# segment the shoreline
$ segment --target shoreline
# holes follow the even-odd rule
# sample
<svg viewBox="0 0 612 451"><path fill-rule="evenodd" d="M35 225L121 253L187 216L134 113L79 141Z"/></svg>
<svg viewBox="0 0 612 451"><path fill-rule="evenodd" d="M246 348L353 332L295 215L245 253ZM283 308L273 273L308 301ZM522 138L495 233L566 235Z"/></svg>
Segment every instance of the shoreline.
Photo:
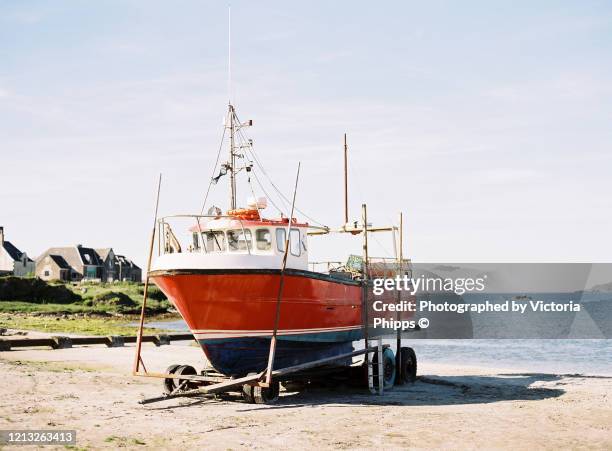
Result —
<svg viewBox="0 0 612 451"><path fill-rule="evenodd" d="M392 388L382 396L371 395L363 390L314 388L301 392L282 391L279 403L271 406L247 404L237 398L208 400L192 398L174 399L146 406L139 405L137 400L161 394L161 380L130 376L135 347L112 348L85 346L69 349L22 349L0 353L0 370L8 380L21 381L15 384L3 384L0 393L7 406L0 415L0 429L77 429L77 447L96 449L121 447L136 448L143 445L162 448L204 446L208 449L286 449L287 445L299 448L347 449L370 448L464 448L511 449L531 447L558 448L579 447L612 448L612 399L609 394L612 388L612 378L525 372L500 367L495 370L476 366L433 363L423 359L419 361L419 380L414 384ZM151 371L163 369L172 363L186 363L201 369L205 362L200 348L184 343L158 347L143 345L143 358ZM447 433L438 434L441 426Z"/></svg>

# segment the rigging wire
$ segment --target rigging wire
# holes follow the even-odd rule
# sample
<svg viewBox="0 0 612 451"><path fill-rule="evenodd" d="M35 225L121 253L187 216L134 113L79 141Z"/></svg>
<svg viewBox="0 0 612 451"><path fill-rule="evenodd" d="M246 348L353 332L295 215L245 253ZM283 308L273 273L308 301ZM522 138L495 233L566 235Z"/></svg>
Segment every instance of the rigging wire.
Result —
<svg viewBox="0 0 612 451"><path fill-rule="evenodd" d="M227 128L224 125L224 130L221 139L215 163L206 193L200 214L203 214L209 194L213 183L213 179L214 179L217 166L219 162L221 152Z"/></svg>
<svg viewBox="0 0 612 451"><path fill-rule="evenodd" d="M265 172L260 162L256 160L258 165L274 189L284 201L289 202L289 200L282 192L270 179ZM319 221L318 221L307 214L296 206L295 205L294 209L303 216L312 222L322 227L327 227ZM253 150L251 150L251 154L255 158L255 154Z"/></svg>
<svg viewBox="0 0 612 451"><path fill-rule="evenodd" d="M261 170L263 175L264 175L272 187L279 195L279 200L284 204L291 205L291 203L274 184L262 164L259 160L253 149L252 142L246 134L242 129L238 129L237 132L241 137L243 141L248 143L251 142L250 146L246 146L246 148L250 153L253 159ZM239 119L235 113L236 119L240 124Z"/></svg>
<svg viewBox="0 0 612 451"><path fill-rule="evenodd" d="M251 178L250 175L247 179L248 184L251 191L251 193L255 202L255 204L258 214L260 222L261 221L263 220L263 216L262 218L261 213L258 201L254 191L252 181L251 183Z"/></svg>
<svg viewBox="0 0 612 451"><path fill-rule="evenodd" d="M253 172L254 178L255 176L256 181L260 187L265 196L269 199L272 205L276 208L278 212L282 215L284 214L282 210L275 204L271 196L268 195L268 194L261 183L255 172Z"/></svg>
<svg viewBox="0 0 612 451"><path fill-rule="evenodd" d="M282 192L272 181L262 164L259 160L252 145L247 147L248 150L256 163L261 170L263 175L265 176L268 182L280 197L288 204L290 204L289 200ZM301 210L295 205L295 210L305 217L309 220L318 225L324 227L328 227L311 217ZM241 131L243 130L238 130L238 132L246 142L249 138Z"/></svg>
<svg viewBox="0 0 612 451"><path fill-rule="evenodd" d="M270 185L276 193L278 198L283 205L292 203L274 183L257 156L251 142L244 131L239 127L236 131L243 141L250 144L244 147L248 151ZM206 193L201 211L201 214L203 214L210 191L213 184L213 180L215 175L227 129L225 126L223 132L211 178ZM278 207L264 187L261 181L254 170L253 174L257 183L266 197L269 199L271 204L282 214L284 209ZM312 222L322 227L328 227L307 214L296 206L295 210ZM239 125L241 123L234 108L232 113ZM249 184L251 183L249 176ZM251 190L254 194L252 186Z"/></svg>

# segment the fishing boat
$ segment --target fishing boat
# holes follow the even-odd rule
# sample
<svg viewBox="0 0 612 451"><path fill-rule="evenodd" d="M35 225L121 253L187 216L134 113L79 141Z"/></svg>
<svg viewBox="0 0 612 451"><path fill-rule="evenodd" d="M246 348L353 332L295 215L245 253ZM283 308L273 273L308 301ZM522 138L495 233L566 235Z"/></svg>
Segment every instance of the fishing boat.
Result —
<svg viewBox="0 0 612 451"><path fill-rule="evenodd" d="M240 122L234 106L230 103L224 126L229 144L229 158L214 171L220 173L211 179L209 190L222 176L227 176L229 183L229 207L225 212L213 205L206 214L169 216L158 220L158 254L152 263L149 277L163 292L176 308L201 346L210 364L219 372L226 375L239 376L264 370L268 361L270 345L273 334L277 339L274 362L276 369L352 351L352 342L364 338L364 280L361 262L318 271L309 266L309 236L327 234L332 229L297 220L293 213L272 218L265 217L267 198L251 196L244 208L237 206L237 175L246 174L249 182L259 162L250 139L245 138L243 129L252 125L252 121ZM171 222L179 217L188 220L188 243L181 243ZM348 224L345 170L345 224L339 231L356 234L363 232L363 224Z"/></svg>

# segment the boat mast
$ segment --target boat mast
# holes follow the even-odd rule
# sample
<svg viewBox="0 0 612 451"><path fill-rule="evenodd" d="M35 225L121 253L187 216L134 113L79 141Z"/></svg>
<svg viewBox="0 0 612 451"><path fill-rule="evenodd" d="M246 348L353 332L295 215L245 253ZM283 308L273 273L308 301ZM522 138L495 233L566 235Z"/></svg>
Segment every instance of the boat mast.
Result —
<svg viewBox="0 0 612 451"><path fill-rule="evenodd" d="M230 187L230 210L236 210L236 172L235 163L236 159L235 148L235 126L234 122L235 114L234 107L231 101L231 6L228 6L228 118L229 122L226 120L226 127L228 127L230 131L229 148L229 158L227 166L230 175L229 179Z"/></svg>
<svg viewBox="0 0 612 451"><path fill-rule="evenodd" d="M228 168L230 176L229 178L230 186L230 209L235 211L236 207L236 171L235 164L236 160L235 145L235 124L234 120L235 116L234 108L230 101L228 108L228 114L230 135L229 144L229 155Z"/></svg>

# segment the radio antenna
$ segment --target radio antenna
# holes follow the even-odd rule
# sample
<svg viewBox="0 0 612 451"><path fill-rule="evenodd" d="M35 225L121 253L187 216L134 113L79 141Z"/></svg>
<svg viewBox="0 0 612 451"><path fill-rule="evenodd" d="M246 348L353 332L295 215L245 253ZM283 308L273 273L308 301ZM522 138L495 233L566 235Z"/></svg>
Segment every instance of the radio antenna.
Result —
<svg viewBox="0 0 612 451"><path fill-rule="evenodd" d="M231 104L231 5L228 5L228 104Z"/></svg>

